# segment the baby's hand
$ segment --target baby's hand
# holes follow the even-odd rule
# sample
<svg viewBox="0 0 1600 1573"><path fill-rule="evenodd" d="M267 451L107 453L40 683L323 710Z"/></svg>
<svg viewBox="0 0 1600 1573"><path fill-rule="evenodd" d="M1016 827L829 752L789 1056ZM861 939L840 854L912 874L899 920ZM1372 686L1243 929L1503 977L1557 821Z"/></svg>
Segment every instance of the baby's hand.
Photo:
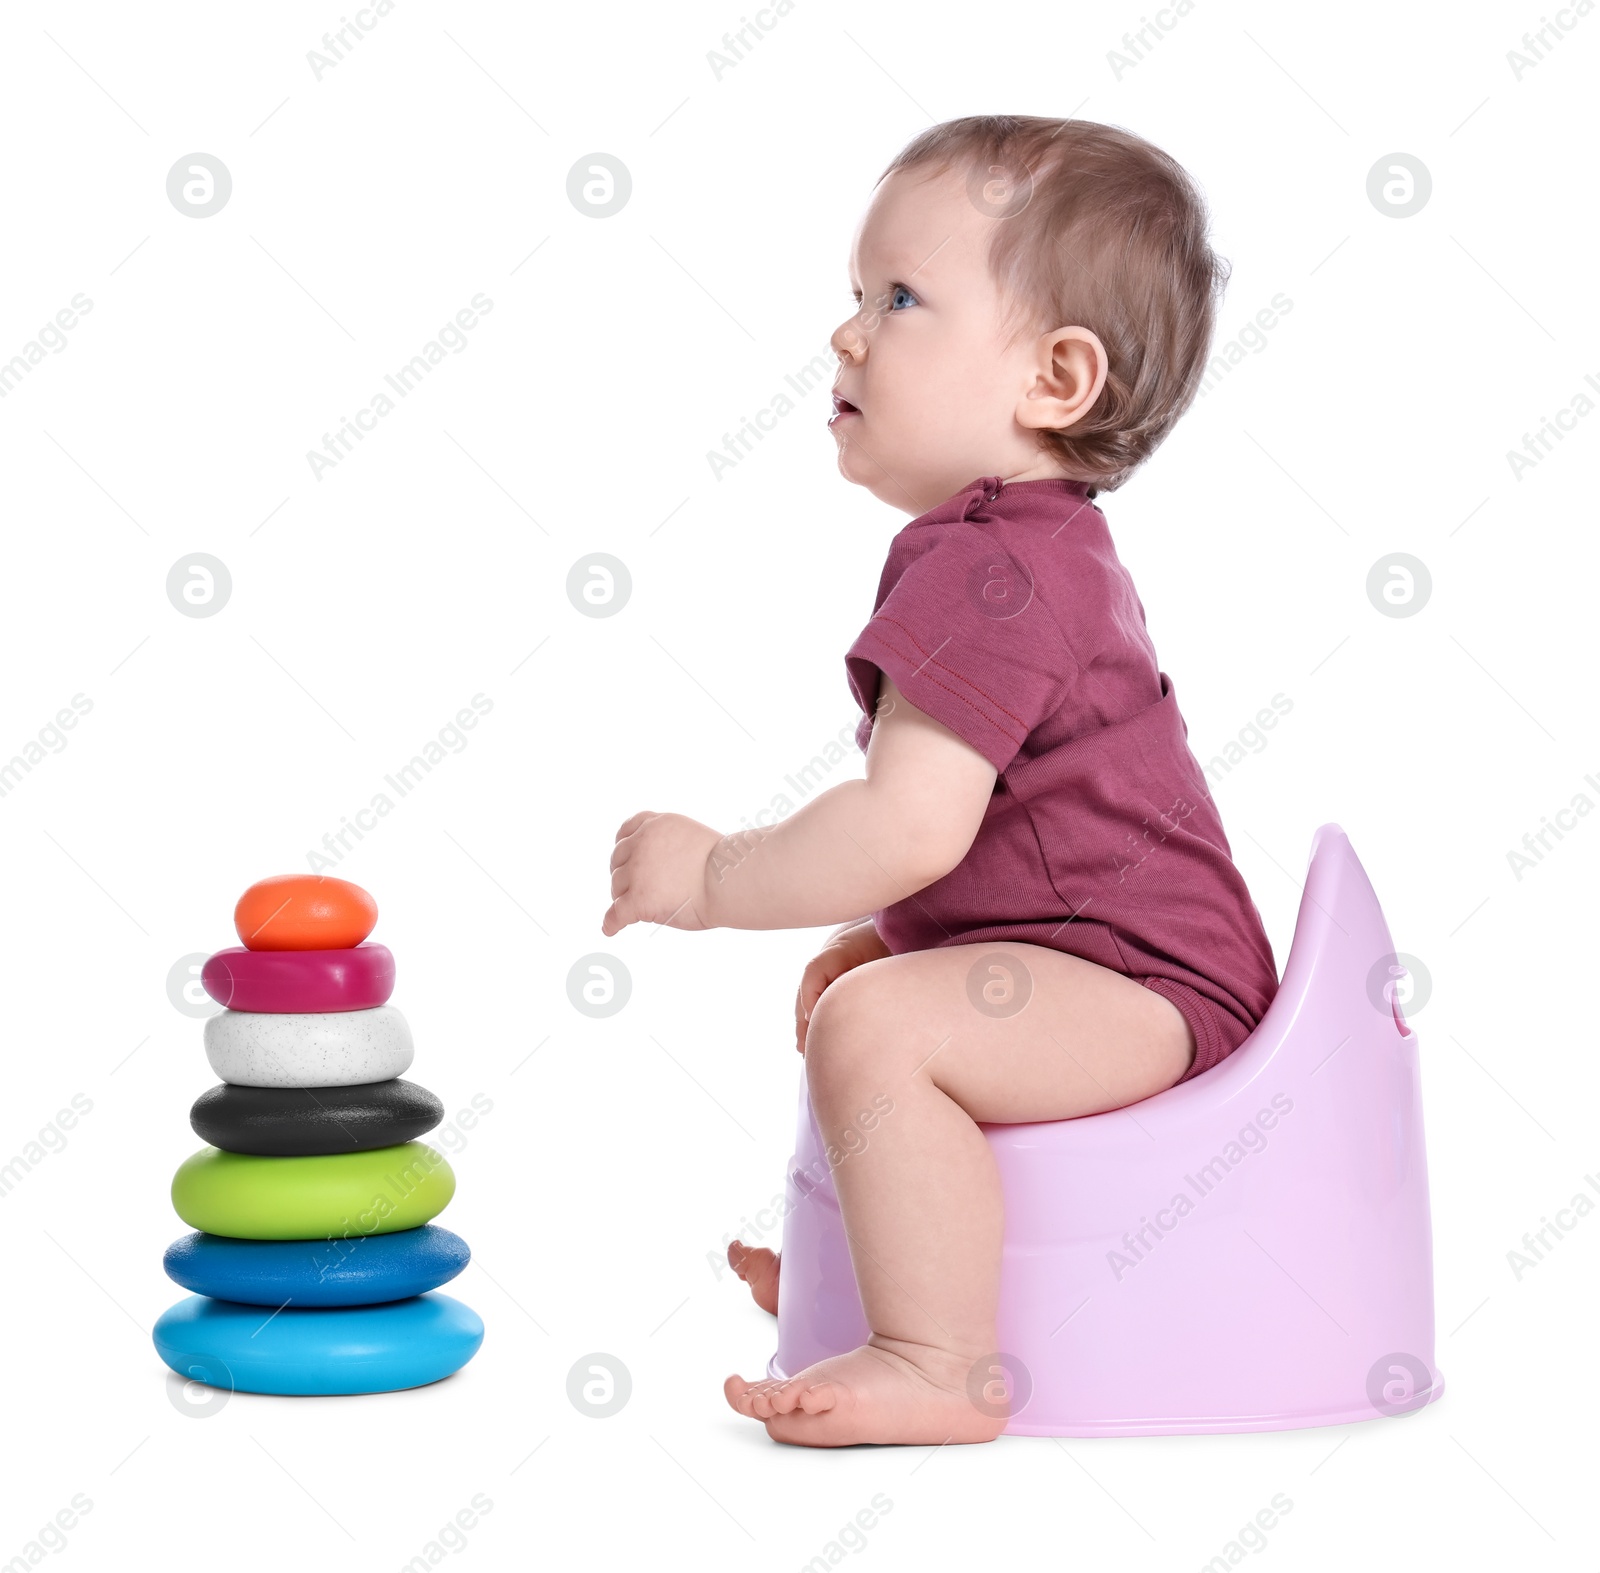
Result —
<svg viewBox="0 0 1600 1573"><path fill-rule="evenodd" d="M644 811L634 815L620 827L611 859L613 900L602 921L602 932L610 937L633 922L652 922L687 930L701 930L710 926L706 894L708 858L713 848L723 839L720 833L685 816Z"/></svg>

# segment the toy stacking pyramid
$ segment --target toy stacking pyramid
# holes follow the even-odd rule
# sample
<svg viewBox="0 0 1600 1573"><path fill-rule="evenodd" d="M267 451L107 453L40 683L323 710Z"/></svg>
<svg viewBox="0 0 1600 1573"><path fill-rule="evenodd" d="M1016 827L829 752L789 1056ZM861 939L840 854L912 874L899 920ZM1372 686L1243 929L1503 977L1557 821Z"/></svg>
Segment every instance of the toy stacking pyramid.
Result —
<svg viewBox="0 0 1600 1573"><path fill-rule="evenodd" d="M442 1153L416 1139L440 1123L444 1107L433 1093L399 1078L414 1058L408 1023L388 1002L396 976L393 957L384 945L365 943L377 920L376 903L358 886L327 877L290 875L265 879L247 890L234 911L241 946L218 951L202 967L202 986L225 1009L205 1022L206 1056L222 1083L201 1095L189 1113L194 1131L210 1144L181 1164L172 1183L173 1208L196 1230L168 1247L163 1264L168 1275L193 1293L160 1316L152 1334L161 1359L181 1375L224 1389L280 1394L355 1394L414 1388L449 1376L474 1356L483 1340L483 1324L471 1308L435 1290L462 1271L471 1254L463 1239L431 1222L454 1195L455 1178Z"/></svg>

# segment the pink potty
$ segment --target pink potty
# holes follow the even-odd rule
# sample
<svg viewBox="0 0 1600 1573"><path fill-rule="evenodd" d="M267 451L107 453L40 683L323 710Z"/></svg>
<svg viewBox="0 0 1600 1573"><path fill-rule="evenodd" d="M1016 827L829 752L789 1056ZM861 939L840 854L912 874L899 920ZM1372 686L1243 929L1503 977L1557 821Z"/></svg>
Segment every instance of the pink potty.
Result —
<svg viewBox="0 0 1600 1573"><path fill-rule="evenodd" d="M1282 985L1256 1032L1213 1070L1128 1108L1066 1121L985 1127L1001 1175L1006 1219L995 1374L1012 1392L1011 1434L1081 1436L1240 1432L1328 1425L1415 1412L1444 1390L1434 1357L1431 1227L1416 1039L1393 996L1400 968L1376 895L1341 828L1319 828ZM798 1140L787 1189L775 1377L860 1345L868 1337L834 1191L802 1077Z"/></svg>

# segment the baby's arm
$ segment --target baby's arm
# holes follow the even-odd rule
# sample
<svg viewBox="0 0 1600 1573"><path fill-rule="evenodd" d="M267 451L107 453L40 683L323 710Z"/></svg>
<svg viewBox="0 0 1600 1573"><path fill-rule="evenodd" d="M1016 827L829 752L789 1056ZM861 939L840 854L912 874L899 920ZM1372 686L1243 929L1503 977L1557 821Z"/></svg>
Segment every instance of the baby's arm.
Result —
<svg viewBox="0 0 1600 1573"><path fill-rule="evenodd" d="M726 835L677 815L636 815L621 828L612 860L614 900L601 927L609 935L638 920L684 927L785 928L850 922L915 893L956 867L972 844L992 794L997 771L971 744L908 702L885 673L866 758L866 775L830 789L775 826Z"/></svg>

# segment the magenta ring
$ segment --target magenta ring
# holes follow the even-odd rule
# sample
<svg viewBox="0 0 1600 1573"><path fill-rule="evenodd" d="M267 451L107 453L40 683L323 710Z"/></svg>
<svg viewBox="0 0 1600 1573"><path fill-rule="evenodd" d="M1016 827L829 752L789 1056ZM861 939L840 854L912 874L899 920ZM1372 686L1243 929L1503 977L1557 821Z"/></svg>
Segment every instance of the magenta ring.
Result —
<svg viewBox="0 0 1600 1573"><path fill-rule="evenodd" d="M395 982L395 963L391 951L382 944L367 943L344 949L262 951L233 946L215 953L202 965L201 984L213 1000L234 1011L282 1014L355 1011L379 1007L389 1000Z"/></svg>

